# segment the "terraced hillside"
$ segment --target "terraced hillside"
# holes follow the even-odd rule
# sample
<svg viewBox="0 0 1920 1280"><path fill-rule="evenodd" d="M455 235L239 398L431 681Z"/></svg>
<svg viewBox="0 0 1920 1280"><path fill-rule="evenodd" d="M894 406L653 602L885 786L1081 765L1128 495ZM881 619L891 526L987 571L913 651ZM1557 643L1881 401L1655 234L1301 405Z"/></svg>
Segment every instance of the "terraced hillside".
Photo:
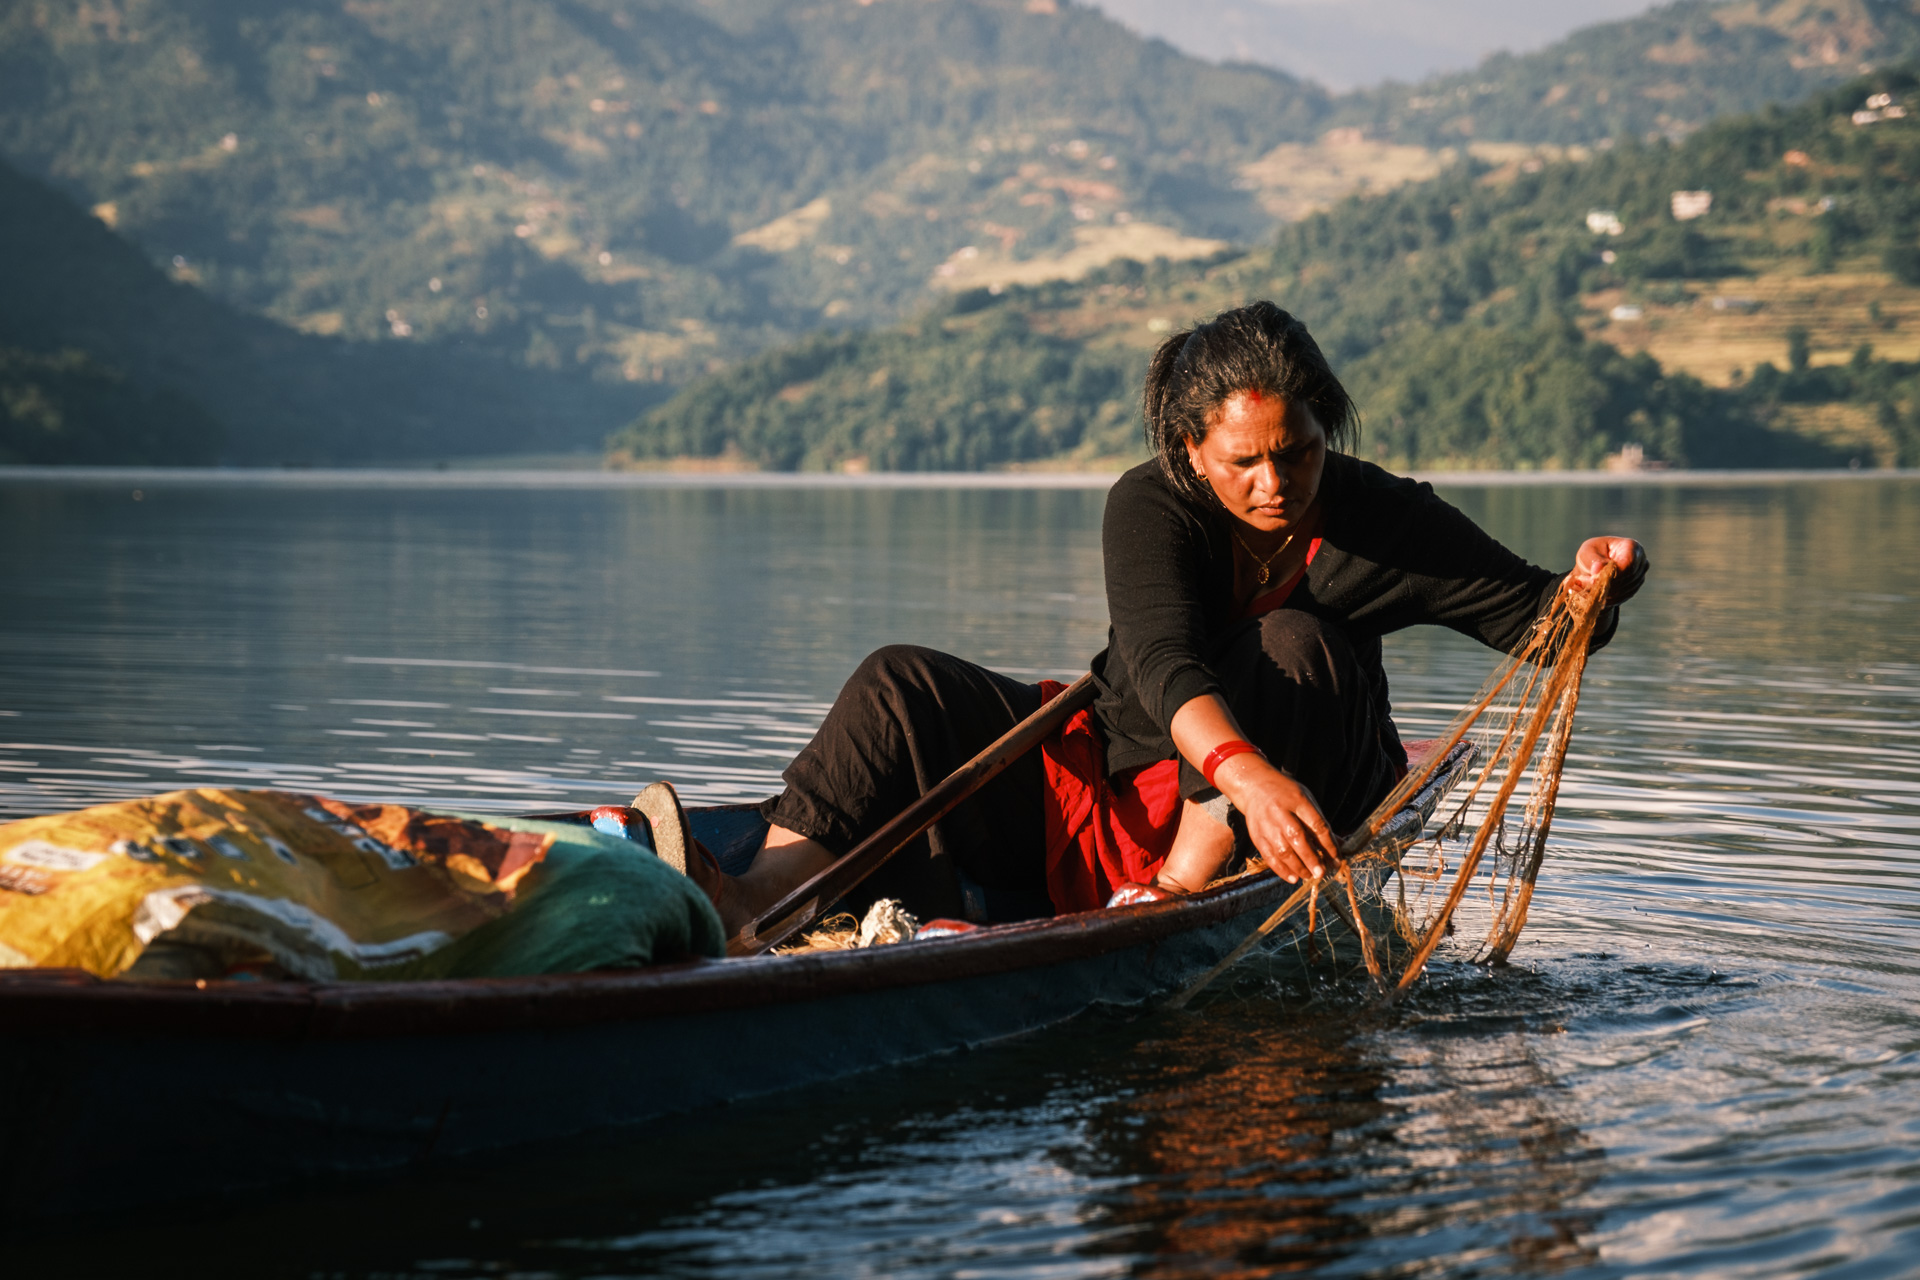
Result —
<svg viewBox="0 0 1920 1280"><path fill-rule="evenodd" d="M970 293L889 334L820 340L695 384L616 438L615 456L631 466L692 454L768 466L1101 465L1138 457L1138 421L1131 399L1147 349L1172 328L1252 297L1272 297L1309 320L1369 419L1364 452L1400 466L1796 465L1920 463L1915 333L1920 307L1920 112L1908 112L1916 78L1893 71L1836 90L1798 108L1719 122L1678 143L1626 144L1574 158L1516 157L1499 166L1467 155L1442 174L1290 224L1271 247L1196 266L1117 264L1084 281ZM1056 402L1063 378L1091 390L1067 407ZM1021 429L1039 406L1051 406L1046 432Z"/></svg>
<svg viewBox="0 0 1920 1280"><path fill-rule="evenodd" d="M1911 44L1916 0L1693 0L1452 81L1338 99L1282 74L1191 60L1064 0L101 0L77 6L25 0L0 8L0 156L61 191L176 285L262 325L242 344L196 339L207 359L151 359L186 338L133 332L80 349L143 396L178 389L228 425L234 457L356 458L542 451L593 439L690 381L811 333L888 325L978 288L1051 290L1130 260L1219 266L1347 196L1442 181L1452 167L1554 165L1599 152L1613 134L1683 133L1727 105L1793 95ZM1119 412L1051 399L1059 423L1038 434L994 427L1007 440L1077 440L1075 421L1111 433ZM29 350L44 354L91 325L55 308ZM340 381L331 371L349 357L383 373ZM289 385L323 388L299 400L244 391ZM957 443L925 458L989 456Z"/></svg>
<svg viewBox="0 0 1920 1280"><path fill-rule="evenodd" d="M606 428L646 404L626 388L503 366L439 344L359 344L299 333L266 318L243 314L156 269L140 251L60 194L0 162L0 463L327 463L533 451L564 452L595 447Z"/></svg>
<svg viewBox="0 0 1920 1280"><path fill-rule="evenodd" d="M921 305L942 267L966 246L1023 261L1071 252L1090 265L1120 253L1199 254L1264 231L1268 217L1251 192L1234 189L1237 166L1317 131L1327 95L1275 72L1211 66L1139 38L1085 8L1011 0L816 0L803 4L645 0L108 0L79 6L27 3L0 7L0 156L72 194L171 273L232 305L316 334L370 341L454 340L521 365L644 384L669 384L810 328L890 320Z"/></svg>
<svg viewBox="0 0 1920 1280"><path fill-rule="evenodd" d="M1718 117L1800 100L1877 68L1920 58L1920 3L1911 0L1682 0L1631 19L1594 25L1534 54L1492 56L1473 70L1406 85L1391 84L1353 94L1339 102L1334 124L1362 128L1378 140L1431 146L1458 145L1468 140L1576 144L1611 138L1660 135L1678 138Z"/></svg>

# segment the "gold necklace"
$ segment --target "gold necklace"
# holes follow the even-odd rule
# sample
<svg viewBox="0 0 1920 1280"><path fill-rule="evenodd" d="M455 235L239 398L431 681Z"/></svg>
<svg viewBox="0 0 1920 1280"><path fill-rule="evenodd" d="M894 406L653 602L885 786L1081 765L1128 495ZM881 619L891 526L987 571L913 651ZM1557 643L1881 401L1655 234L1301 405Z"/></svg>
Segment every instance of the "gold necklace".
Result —
<svg viewBox="0 0 1920 1280"><path fill-rule="evenodd" d="M1269 581L1271 564L1285 552L1297 534L1298 530L1290 533L1275 552L1262 561L1255 551L1240 536L1237 531L1229 529L1232 536L1257 564L1256 583L1264 587Z"/></svg>

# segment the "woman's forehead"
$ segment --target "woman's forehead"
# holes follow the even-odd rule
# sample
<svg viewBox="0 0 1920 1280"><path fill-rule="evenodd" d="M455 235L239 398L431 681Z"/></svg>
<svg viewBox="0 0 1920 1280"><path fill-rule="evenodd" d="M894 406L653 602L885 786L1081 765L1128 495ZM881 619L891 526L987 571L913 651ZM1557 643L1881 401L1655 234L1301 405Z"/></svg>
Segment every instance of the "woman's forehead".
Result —
<svg viewBox="0 0 1920 1280"><path fill-rule="evenodd" d="M1234 393L1207 414L1208 441L1220 436L1220 444L1248 445L1260 449L1294 446L1324 435L1324 430L1305 400L1290 399L1270 391L1247 390Z"/></svg>

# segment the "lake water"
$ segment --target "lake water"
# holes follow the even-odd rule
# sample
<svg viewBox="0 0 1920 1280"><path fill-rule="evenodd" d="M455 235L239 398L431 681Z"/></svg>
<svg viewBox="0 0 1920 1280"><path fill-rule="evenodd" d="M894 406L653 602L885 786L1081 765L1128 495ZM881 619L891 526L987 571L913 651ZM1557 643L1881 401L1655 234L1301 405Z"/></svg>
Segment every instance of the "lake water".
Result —
<svg viewBox="0 0 1920 1280"><path fill-rule="evenodd" d="M1905 477L1789 482L1441 488L1523 554L1563 565L1583 535L1618 531L1644 540L1656 570L1613 646L1593 660L1541 889L1514 966L1491 972L1443 957L1415 997L1388 1017L1362 1016L1363 992L1334 984L1298 990L1252 966L1193 1011L1102 1013L1022 1042L679 1121L635 1139L239 1209L201 1208L166 1239L170 1256L257 1275L1238 1276L1260 1275L1893 1276L1920 1275L1920 479ZM437 477L29 480L0 475L0 810L15 817L194 784L274 786L443 806L525 811L618 800L659 775L711 800L766 795L859 656L883 641L925 642L1026 677L1072 676L1104 640L1096 489L600 487ZM1396 707L1414 735L1448 718L1492 668L1492 656L1444 632L1389 641ZM102 1232L28 1259L66 1272L91 1249L152 1261L155 1234L118 1235Z"/></svg>

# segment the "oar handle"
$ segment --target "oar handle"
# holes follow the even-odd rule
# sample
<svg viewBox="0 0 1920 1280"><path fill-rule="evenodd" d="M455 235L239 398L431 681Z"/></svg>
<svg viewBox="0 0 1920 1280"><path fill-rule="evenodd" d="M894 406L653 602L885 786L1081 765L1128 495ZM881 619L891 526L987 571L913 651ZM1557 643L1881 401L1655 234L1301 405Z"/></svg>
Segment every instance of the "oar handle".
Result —
<svg viewBox="0 0 1920 1280"><path fill-rule="evenodd" d="M817 920L824 911L1003 770L1047 738L1070 717L1093 702L1097 692L1092 674L1085 674L934 787L842 857L761 913L728 942L728 953L733 956L756 955L770 949Z"/></svg>

